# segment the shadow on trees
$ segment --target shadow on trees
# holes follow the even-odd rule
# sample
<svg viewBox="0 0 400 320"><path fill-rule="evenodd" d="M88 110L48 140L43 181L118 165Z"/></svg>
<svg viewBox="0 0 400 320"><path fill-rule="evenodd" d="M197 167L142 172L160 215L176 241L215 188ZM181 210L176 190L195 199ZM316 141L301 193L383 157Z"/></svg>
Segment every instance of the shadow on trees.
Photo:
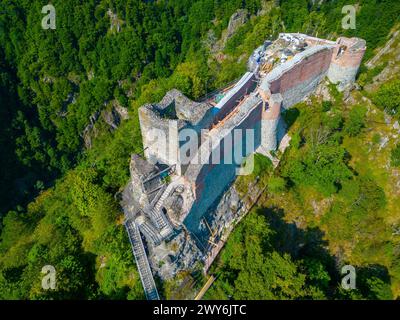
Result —
<svg viewBox="0 0 400 320"><path fill-rule="evenodd" d="M289 254L293 260L300 261L310 260L318 261L328 273L330 277L329 286L325 291L327 298L334 299L392 299L391 289L390 291L391 281L390 276L386 267L378 264L374 264L362 266L354 266L356 269L356 293L345 292L339 287L342 279L346 274L341 275L341 267L347 264L342 257L331 255L328 249L328 243L324 238L324 232L317 227L313 228L300 229L295 223L289 223L284 220L284 210L276 207L268 208L257 208L255 213L265 216L270 226L274 233L269 239L265 239L264 247L272 247L281 254Z"/></svg>
<svg viewBox="0 0 400 320"><path fill-rule="evenodd" d="M286 110L282 113L283 118L285 121L287 128L287 132L295 122L298 117L300 114L300 112L298 108L294 107L293 108Z"/></svg>

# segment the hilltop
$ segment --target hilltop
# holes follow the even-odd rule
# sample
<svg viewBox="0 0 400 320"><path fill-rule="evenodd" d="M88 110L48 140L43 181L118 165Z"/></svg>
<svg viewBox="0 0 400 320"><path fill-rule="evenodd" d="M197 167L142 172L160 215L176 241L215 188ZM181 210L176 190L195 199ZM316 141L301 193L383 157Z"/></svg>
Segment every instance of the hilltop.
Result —
<svg viewBox="0 0 400 320"><path fill-rule="evenodd" d="M357 29L344 31L341 27L341 8L349 1L242 1L182 0L150 2L136 1L52 1L57 10L57 29L52 31L40 29L42 1L22 0L16 4L12 1L1 1L0 34L0 115L3 125L0 130L2 150L0 165L2 181L1 187L0 298L5 299L142 299L144 295L124 227L120 204L121 194L129 179L130 154L143 152L138 116L138 106L159 101L167 92L175 87L194 101L243 75L249 55L266 39L277 37L280 32L301 32L332 40L340 36L356 36L367 40L366 62L375 56L388 42L400 15L399 1L350 1L358 4ZM208 294L210 298L344 298L393 298L399 295L398 226L398 165L400 157L397 134L399 84L388 71L398 69L398 34L393 33L395 39L368 71L364 68L358 78L359 88L341 94L328 85L319 89L325 98L316 97L285 114L292 139L286 153L275 155L280 161L276 169L264 158L259 158L256 167L262 188L268 187L255 210L241 223L231 236L215 267L222 275ZM364 272L362 287L353 297L335 290L339 281L338 266L345 262L354 264ZM170 282L158 283L162 297L171 297L189 282L180 281L189 276L195 289L204 283L201 275L195 267L191 274L182 274ZM47 264L53 264L58 272L58 292L42 291L40 269ZM255 176L238 180L235 187L242 196L248 193ZM266 295L256 296L262 287ZM228 262L233 254L237 264Z"/></svg>

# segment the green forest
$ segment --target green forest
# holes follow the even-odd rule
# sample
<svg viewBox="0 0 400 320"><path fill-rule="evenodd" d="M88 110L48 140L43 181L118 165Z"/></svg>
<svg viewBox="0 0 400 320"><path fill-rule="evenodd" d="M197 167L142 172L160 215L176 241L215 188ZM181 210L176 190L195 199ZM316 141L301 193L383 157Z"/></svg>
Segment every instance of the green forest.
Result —
<svg viewBox="0 0 400 320"><path fill-rule="evenodd" d="M158 101L170 89L177 88L192 99L197 99L239 77L246 69L247 57L266 39L275 39L280 32L301 32L331 39L342 35L361 37L367 41L366 62L388 41L391 30L400 22L400 2L396 0L327 0L318 2L305 0L167 0L151 1L129 0L52 0L56 13L56 30L46 30L41 27L43 5L49 4L47 0L0 0L0 140L0 220L0 299L145 299L123 223L123 217L119 204L119 195L129 179L129 155L143 151L136 109L144 103ZM351 104L345 103L342 94L331 88L331 101L313 101L312 106L301 104L284 114L292 137L290 148L282 155L279 167L274 172L268 163L263 171L267 191L255 208L234 231L214 267L219 276L207 297L217 299L391 299L400 296L399 239L396 230L400 223L399 198L389 171L400 167L400 143L390 142L383 152L376 151L371 159L368 145L378 145L386 131L380 126L386 115L400 120L400 79L386 81L375 91L368 87L389 62L383 61L371 70L363 66L360 71L358 95ZM101 116L96 123L90 147L85 146L84 133L95 113L109 112L114 105L127 108L130 117L113 130ZM351 293L341 291L338 262L352 263L360 268L360 289ZM48 263L57 268L57 291L46 291L41 288L41 268ZM342 6L357 3L357 29L341 29ZM230 18L238 9L246 9L249 19L228 38L226 32ZM289 231L294 236L291 243L282 243ZM318 202L318 214L313 213L312 200Z"/></svg>

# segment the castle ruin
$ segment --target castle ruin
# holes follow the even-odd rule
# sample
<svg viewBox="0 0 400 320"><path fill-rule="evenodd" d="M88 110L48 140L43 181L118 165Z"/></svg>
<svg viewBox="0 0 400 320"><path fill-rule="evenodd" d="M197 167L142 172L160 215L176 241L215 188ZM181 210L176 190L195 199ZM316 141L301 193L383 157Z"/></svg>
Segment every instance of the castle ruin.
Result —
<svg viewBox="0 0 400 320"><path fill-rule="evenodd" d="M248 157L257 152L270 157L270 152L276 150L285 131L281 113L314 93L318 85L326 77L341 90L353 84L366 49L366 41L356 38L340 38L335 42L299 34L283 33L274 42L267 41L253 52L248 62L248 70L240 80L224 89L197 102L192 101L177 90L170 90L159 103L145 105L139 108L139 117L144 149L144 157L133 155L131 161L131 180L124 192L123 204L125 215L125 222L146 295L150 300L159 298L151 275L154 271L162 278L170 278L179 271L191 269L199 261L210 264L210 252L216 240L215 233L221 232L235 217L233 213L217 221L213 212L232 183ZM141 234L146 241L147 246L143 245ZM214 241L209 240L212 233Z"/></svg>

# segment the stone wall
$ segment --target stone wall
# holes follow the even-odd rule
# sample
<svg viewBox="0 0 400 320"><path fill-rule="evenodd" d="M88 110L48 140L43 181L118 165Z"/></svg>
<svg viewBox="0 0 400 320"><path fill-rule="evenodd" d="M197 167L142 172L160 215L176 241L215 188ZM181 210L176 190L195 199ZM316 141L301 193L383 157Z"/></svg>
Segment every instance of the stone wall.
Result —
<svg viewBox="0 0 400 320"><path fill-rule="evenodd" d="M328 78L332 83L339 84L339 90L345 86L354 82L356 78L357 74L366 50L366 41L358 38L339 38L333 52L331 64L328 74Z"/></svg>
<svg viewBox="0 0 400 320"><path fill-rule="evenodd" d="M139 118L143 144L145 150L144 153L148 161L152 163L156 163L158 162L173 165L178 163L178 155L179 147L178 134L179 130L186 126L185 122L181 120L171 119L165 119L160 117L153 111L149 105L146 105L139 108ZM180 171L179 165L176 170ZM159 132L161 136L158 135Z"/></svg>
<svg viewBox="0 0 400 320"><path fill-rule="evenodd" d="M224 119L227 114L231 112L241 99L248 94L254 89L255 85L255 74L251 72L247 72L229 92L221 100L214 108L215 117L214 121L215 123Z"/></svg>
<svg viewBox="0 0 400 320"><path fill-rule="evenodd" d="M174 198L168 190L166 198L150 195L164 182L160 177L153 179L154 174L159 171L161 166L154 166L134 156L131 162L131 182L123 194L125 215L129 218L135 218L139 211L155 202L152 197L163 200L164 210L169 206L173 208L176 225L182 224L190 233L189 242L195 247L193 239L204 254L209 250L208 241L211 232L203 221L208 221L214 231L232 223L233 215L225 212L219 216L215 214L218 204L224 202L223 196L239 173L238 169L247 157L257 151L269 155L269 151L277 149L277 141L283 128L281 116L281 112L299 102L314 92L325 75L334 83L345 85L354 81L365 51L365 41L360 39L339 38L337 42L300 35L308 45L305 51L297 50L294 55L289 55L261 80L259 87L254 93L256 74L247 72L231 91L214 107L207 102L201 103L192 101L176 90L169 91L159 104L142 106L139 110L139 117L146 159L152 163L159 162L176 166L176 174L180 176L173 175L167 190L176 186L182 187L181 193ZM155 261L154 269L158 268L163 277L176 273L179 268L172 261L162 266L158 263L165 260L164 255L157 254L155 246L150 254L161 258ZM196 247L195 254L187 253L189 263L184 266L189 269L191 261L197 261L201 255ZM246 139L247 129L251 129L253 140L250 145ZM171 241L181 238L176 244L182 244L183 232ZM185 129L195 129L187 131L188 142L181 139L185 137ZM208 128L212 129L203 135L199 131ZM241 136L235 135L235 129L240 129ZM179 254L173 257L178 261L183 258ZM162 134L161 140L156 135L157 131ZM165 248L160 245L160 251L165 252ZM248 192L255 192L251 185ZM191 161L187 164L183 163L183 159ZM192 141L193 133L197 138ZM266 73L260 73L261 78ZM185 154L190 149L190 155Z"/></svg>
<svg viewBox="0 0 400 320"><path fill-rule="evenodd" d="M320 82L326 76L329 69L332 57L333 47L330 45L317 45L297 55L291 60L277 67L273 70L263 79L259 89L259 92L266 106L263 111L261 129L262 142L260 152L265 153L272 150L276 150L277 146L277 132L280 119L281 110L289 108L295 104L301 102L304 98L313 93Z"/></svg>
<svg viewBox="0 0 400 320"><path fill-rule="evenodd" d="M272 94L269 100L269 106L263 110L262 114L261 131L261 143L262 147L260 151L264 152L277 149L277 136L278 126L280 119L281 107L283 99L281 94Z"/></svg>
<svg viewBox="0 0 400 320"><path fill-rule="evenodd" d="M220 142L208 153L208 164L191 164L186 172L185 177L190 181L195 194L195 200L191 209L184 223L190 232L195 234L197 239L207 240L202 238L207 236L207 229L202 228L201 220L205 215L218 201L220 197L233 182L237 174L237 170L247 156L255 151L261 143L261 125L262 101L256 94L252 94L240 108L240 112L226 121L223 126L214 131L209 132L215 140ZM233 139L233 145L226 146L225 141L227 134L233 134L235 129L241 129L242 133L242 139ZM253 129L254 137L254 146L246 145L246 129ZM219 152L220 158L220 164L212 164L212 152ZM228 149L233 160L231 164L227 163L224 152ZM241 158L235 161L234 150L241 150L242 154Z"/></svg>
<svg viewBox="0 0 400 320"><path fill-rule="evenodd" d="M272 93L270 94L280 93L283 99L282 103L282 107L286 109L303 100L305 97L313 92L323 77L325 77L329 69L333 50L333 46L322 45L318 45L298 54L291 60L277 67L268 74L262 81L260 89Z"/></svg>

